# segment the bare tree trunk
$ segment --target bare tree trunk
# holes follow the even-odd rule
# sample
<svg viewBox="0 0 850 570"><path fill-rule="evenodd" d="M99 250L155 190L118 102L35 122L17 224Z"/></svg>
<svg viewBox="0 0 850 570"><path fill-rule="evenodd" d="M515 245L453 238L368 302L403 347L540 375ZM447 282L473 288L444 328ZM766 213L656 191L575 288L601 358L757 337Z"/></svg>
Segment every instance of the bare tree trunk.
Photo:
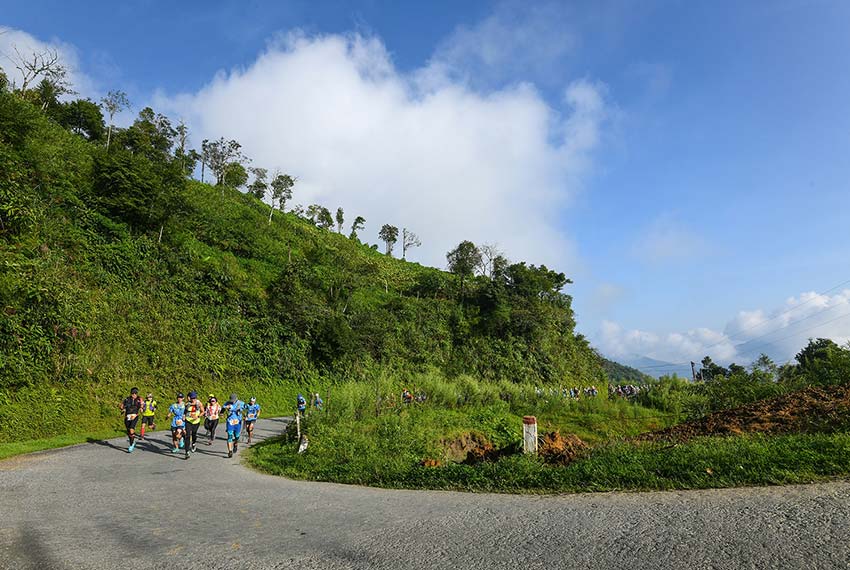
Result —
<svg viewBox="0 0 850 570"><path fill-rule="evenodd" d="M270 212L268 220L268 224L270 225L271 224L272 216L274 209L273 201L272 204L270 206Z"/></svg>
<svg viewBox="0 0 850 570"><path fill-rule="evenodd" d="M204 182L205 170L205 162L202 158L202 175L201 180L202 184Z"/></svg>
<svg viewBox="0 0 850 570"><path fill-rule="evenodd" d="M164 225L161 225L158 238L158 243L161 243L162 234L163 234Z"/></svg>
<svg viewBox="0 0 850 570"><path fill-rule="evenodd" d="M106 148L108 152L108 150L110 145L111 137L112 125L111 121L109 127L108 132L107 143Z"/></svg>

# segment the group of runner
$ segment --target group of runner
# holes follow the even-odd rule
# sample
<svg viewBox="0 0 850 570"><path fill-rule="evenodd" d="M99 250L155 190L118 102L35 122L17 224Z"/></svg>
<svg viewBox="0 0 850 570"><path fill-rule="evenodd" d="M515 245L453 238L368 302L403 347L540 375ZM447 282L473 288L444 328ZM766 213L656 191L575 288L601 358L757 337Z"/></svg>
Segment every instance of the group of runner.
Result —
<svg viewBox="0 0 850 570"><path fill-rule="evenodd" d="M185 449L185 459L189 459L191 454L197 451L198 430L202 421L207 432L206 437L206 445L212 445L215 439L215 435L221 416L225 418L227 438L228 459L238 451L238 445L244 425L247 437L247 443L251 444L255 423L260 414L260 407L254 396L246 403L239 399L236 393L231 394L227 402L220 404L214 394L210 394L205 405L199 398L195 390L188 393L188 400L181 391L176 396L176 401L170 405L166 419L171 419L172 448L171 453L179 453L181 449ZM133 387L130 392L130 396L124 399L120 407L122 411L129 441L128 452L133 453L137 440L144 439L146 426L154 431L157 403L152 394L148 393L144 401L140 398L138 388ZM136 427L140 416L142 421L140 433L136 436Z"/></svg>

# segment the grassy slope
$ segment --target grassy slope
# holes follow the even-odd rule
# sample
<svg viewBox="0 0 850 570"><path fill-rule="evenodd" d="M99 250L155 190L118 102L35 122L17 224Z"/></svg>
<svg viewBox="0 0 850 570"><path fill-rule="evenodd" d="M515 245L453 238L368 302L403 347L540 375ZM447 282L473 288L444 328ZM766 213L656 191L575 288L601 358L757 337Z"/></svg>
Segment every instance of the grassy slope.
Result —
<svg viewBox="0 0 850 570"><path fill-rule="evenodd" d="M93 195L94 165L102 149L68 133L14 97L0 94L0 202L4 222L0 241L0 444L122 428L117 406L132 384L166 404L176 390L257 395L268 414L290 413L296 393L322 390L344 378L366 382L378 375L437 369L444 376L466 371L490 378L544 379L543 374L573 375L566 381L580 383L583 378L601 379L602 371L585 342L562 330L529 341L490 336L474 329L478 316L471 301L467 301L468 322L455 299L455 280L444 272L387 257L354 240L316 227L294 215L276 213L268 225L268 206L242 193L189 181L183 195L184 206L164 227L162 244L154 231L139 232L99 209Z"/></svg>

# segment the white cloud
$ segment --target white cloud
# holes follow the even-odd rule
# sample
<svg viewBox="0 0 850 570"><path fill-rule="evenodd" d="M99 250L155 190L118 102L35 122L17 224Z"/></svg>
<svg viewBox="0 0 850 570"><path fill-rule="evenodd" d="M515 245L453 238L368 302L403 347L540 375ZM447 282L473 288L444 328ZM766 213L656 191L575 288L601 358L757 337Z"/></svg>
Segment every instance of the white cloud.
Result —
<svg viewBox="0 0 850 570"><path fill-rule="evenodd" d="M459 81L476 87L485 87L506 82L515 82L517 77L533 78L539 81L561 81L566 59L575 53L580 39L572 11L559 2L539 2L533 3L501 2L489 16L472 26L460 26L437 47L434 57L418 78L430 81Z"/></svg>
<svg viewBox="0 0 850 570"><path fill-rule="evenodd" d="M198 93L159 97L154 106L186 119L196 140L223 137L239 140L256 165L283 170L298 177L294 203L320 203L332 209L342 205L350 219L362 214L367 220L367 235L373 240L384 222L407 227L421 235L423 246L411 258L444 267L446 252L462 240L501 242L512 259L525 259L570 271L576 262L575 246L558 227L558 213L569 204L589 166L589 155L599 144L600 130L607 117L604 87L586 80L573 81L564 91L564 109L552 109L532 85L524 83L480 93L459 82L422 83L422 69L405 75L396 69L380 40L356 35L306 36L292 33L271 43L250 67L220 73Z"/></svg>
<svg viewBox="0 0 850 570"><path fill-rule="evenodd" d="M97 97L96 87L92 79L80 70L79 61L76 48L70 44L54 39L47 41L43 41L23 31L7 27L0 26L0 65L6 73L10 81L20 86L23 78L22 74L16 67L16 63L20 63L20 57L27 59L31 58L33 54L41 54L53 51L59 54L60 60L65 66L68 72L67 77L73 90L78 93L77 97Z"/></svg>
<svg viewBox="0 0 850 570"><path fill-rule="evenodd" d="M652 264L661 264L686 259L704 253L707 249L704 241L690 229L680 222L671 214L665 214L660 216L645 230L643 235L637 240L632 250L633 255L644 262Z"/></svg>
<svg viewBox="0 0 850 570"><path fill-rule="evenodd" d="M726 362L734 359L736 353L734 345L730 339L723 334L706 328L697 328L685 332L655 333L638 329L626 330L616 323L609 321L603 321L601 330L596 340L596 344L603 354L609 355L614 358L630 358L637 355L673 363L686 362L700 359L707 354L717 361Z"/></svg>
<svg viewBox="0 0 850 570"><path fill-rule="evenodd" d="M707 355L722 363L736 362L745 363L754 360L763 352L782 362L789 360L807 344L809 338L829 338L842 345L850 341L850 288L830 296L809 292L788 299L782 306L770 311L761 310L741 311L727 324L723 332L700 328L681 333L674 332L661 334L638 330L625 330L617 323L604 321L595 341L601 352L614 358L628 358L639 355L675 363L698 360Z"/></svg>

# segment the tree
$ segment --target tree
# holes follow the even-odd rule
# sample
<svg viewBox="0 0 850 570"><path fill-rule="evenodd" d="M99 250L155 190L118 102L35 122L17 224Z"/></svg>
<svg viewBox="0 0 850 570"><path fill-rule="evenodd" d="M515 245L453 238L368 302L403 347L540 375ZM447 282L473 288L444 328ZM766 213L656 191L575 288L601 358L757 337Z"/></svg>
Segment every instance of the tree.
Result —
<svg viewBox="0 0 850 570"><path fill-rule="evenodd" d="M245 167L237 161L229 164L225 171L222 183L224 186L235 189L238 189L242 187L247 183L249 176Z"/></svg>
<svg viewBox="0 0 850 570"><path fill-rule="evenodd" d="M342 207L338 207L336 213L336 217L335 217L337 225L338 233L341 233L344 221L344 212Z"/></svg>
<svg viewBox="0 0 850 570"><path fill-rule="evenodd" d="M457 247L447 253L447 259L449 271L459 277L460 281L460 285L461 297L463 297L465 279L473 276L476 268L480 266L481 262L481 253L472 241L464 240Z"/></svg>
<svg viewBox="0 0 850 570"><path fill-rule="evenodd" d="M17 47L13 46L15 55L8 58L20 73L22 78L21 86L17 91L20 96L25 95L29 87L41 79L45 80L50 83L57 94L71 93L70 84L67 79L67 69L62 62L58 51L51 48L41 52L34 52L27 56L21 54Z"/></svg>
<svg viewBox="0 0 850 570"><path fill-rule="evenodd" d="M392 257L392 250L398 238L398 228L389 224L384 224L379 233L379 238L386 243L386 254Z"/></svg>
<svg viewBox="0 0 850 570"><path fill-rule="evenodd" d="M279 209L283 212L285 207L285 203L292 198L292 192L296 179L287 174L277 173L271 183L272 193L271 207L268 222L270 225L275 202L277 202Z"/></svg>
<svg viewBox="0 0 850 570"><path fill-rule="evenodd" d="M354 221L351 228L351 232L349 237L352 239L358 239L358 233L357 235L358 230L364 229L366 220L361 216L357 216Z"/></svg>
<svg viewBox="0 0 850 570"><path fill-rule="evenodd" d="M175 130L177 135L177 147L174 154L175 158L179 161L181 168L185 176L191 176L200 157L199 153L193 149L187 149L188 135L188 128L182 118Z"/></svg>
<svg viewBox="0 0 850 570"><path fill-rule="evenodd" d="M307 218L315 225L317 225L322 206L318 204L312 204L307 207L305 213Z"/></svg>
<svg viewBox="0 0 850 570"><path fill-rule="evenodd" d="M334 220L331 213L327 208L322 206L319 210L317 218L317 224L319 228L326 229L331 229L334 224Z"/></svg>
<svg viewBox="0 0 850 570"><path fill-rule="evenodd" d="M90 100L84 99L79 99L59 105L54 117L59 124L76 134L80 135L91 141L100 141L105 130L103 117L99 106Z"/></svg>
<svg viewBox="0 0 850 570"><path fill-rule="evenodd" d="M224 178L228 170L234 163L242 165L250 161L241 151L241 144L234 140L226 140L222 136L219 140L213 141L204 140L202 143L202 159L204 164L209 166L216 178L216 185L221 187L224 183Z"/></svg>
<svg viewBox="0 0 850 570"><path fill-rule="evenodd" d="M403 228L402 235L402 239L403 257L406 261L406 254L407 250L413 247L417 247L421 246L421 242L418 236L414 233L406 228Z"/></svg>
<svg viewBox="0 0 850 570"><path fill-rule="evenodd" d="M106 109L109 116L109 122L107 134L107 141L106 148L109 149L113 127L113 120L115 115L123 109L129 108L130 104L125 92L118 90L120 91L112 91L108 92L107 96L101 99L102 104Z"/></svg>
<svg viewBox="0 0 850 570"><path fill-rule="evenodd" d="M482 261L479 267L480 273L492 279L494 276L494 265L499 257L500 258L504 259L504 253L496 244L484 243L479 249L481 253Z"/></svg>
<svg viewBox="0 0 850 570"><path fill-rule="evenodd" d="M254 180L248 187L248 192L255 196L258 200L263 200L267 191L269 186L267 181L268 171L267 169L258 167L248 169L254 176Z"/></svg>

